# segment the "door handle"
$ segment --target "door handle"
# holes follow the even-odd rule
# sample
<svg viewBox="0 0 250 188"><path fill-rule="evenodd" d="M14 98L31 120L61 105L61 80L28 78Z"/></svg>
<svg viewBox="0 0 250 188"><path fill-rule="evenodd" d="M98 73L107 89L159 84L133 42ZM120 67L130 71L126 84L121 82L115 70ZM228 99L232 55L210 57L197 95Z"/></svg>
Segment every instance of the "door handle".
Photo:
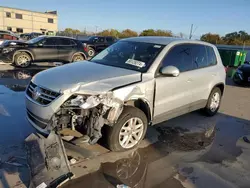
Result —
<svg viewBox="0 0 250 188"><path fill-rule="evenodd" d="M193 81L190 77L187 81L188 82L192 82Z"/></svg>
<svg viewBox="0 0 250 188"><path fill-rule="evenodd" d="M212 76L216 76L218 74L214 73L213 72Z"/></svg>

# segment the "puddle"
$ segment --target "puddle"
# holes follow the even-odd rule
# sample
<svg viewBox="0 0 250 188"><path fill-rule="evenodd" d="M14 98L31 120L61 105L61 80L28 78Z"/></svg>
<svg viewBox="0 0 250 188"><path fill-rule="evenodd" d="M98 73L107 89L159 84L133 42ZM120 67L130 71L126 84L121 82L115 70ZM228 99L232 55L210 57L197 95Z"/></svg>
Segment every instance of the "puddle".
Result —
<svg viewBox="0 0 250 188"><path fill-rule="evenodd" d="M25 91L26 87L33 76L44 69L13 69L15 70L10 70L0 71L0 85L2 85L12 90L17 92L21 91Z"/></svg>
<svg viewBox="0 0 250 188"><path fill-rule="evenodd" d="M176 167L180 162L189 161L197 161L203 154L207 152L214 139L214 134L207 138L204 136L204 132L198 133L185 134L178 129L171 128L171 131L163 132L159 135L161 139L157 142L147 147L136 150L127 154L123 157L114 162L108 162L102 163L99 169L95 172L88 174L73 181L67 183L62 187L66 188L75 187L73 188L91 187L119 187L119 185L125 185L129 187L135 187L139 188L160 186L162 183L162 187L167 186L175 186L175 188L182 187L178 180L174 179L173 177L176 172ZM183 150L182 143L191 143L187 150ZM202 145L197 141L196 137L200 138L199 140L204 143Z"/></svg>

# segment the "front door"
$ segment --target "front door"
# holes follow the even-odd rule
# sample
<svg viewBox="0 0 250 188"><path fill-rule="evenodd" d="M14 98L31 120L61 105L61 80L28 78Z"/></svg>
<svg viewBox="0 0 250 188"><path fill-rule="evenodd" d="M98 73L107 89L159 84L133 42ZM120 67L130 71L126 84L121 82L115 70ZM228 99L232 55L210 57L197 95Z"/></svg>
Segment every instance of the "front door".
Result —
<svg viewBox="0 0 250 188"><path fill-rule="evenodd" d="M43 41L39 42L37 46L33 48L33 49L35 56L35 61L56 61L58 58L58 50L56 44L56 39L51 37L47 37L49 38L45 38Z"/></svg>
<svg viewBox="0 0 250 188"><path fill-rule="evenodd" d="M179 76L175 77L164 76L159 73L156 79L155 104L154 105L154 118L153 123L159 123L173 117L189 112L190 104L192 100L192 90L191 86L193 81L192 79L193 65L191 51L189 44L183 44L172 47L169 51L165 57L162 62L161 67L169 66L173 66L177 67L180 71Z"/></svg>

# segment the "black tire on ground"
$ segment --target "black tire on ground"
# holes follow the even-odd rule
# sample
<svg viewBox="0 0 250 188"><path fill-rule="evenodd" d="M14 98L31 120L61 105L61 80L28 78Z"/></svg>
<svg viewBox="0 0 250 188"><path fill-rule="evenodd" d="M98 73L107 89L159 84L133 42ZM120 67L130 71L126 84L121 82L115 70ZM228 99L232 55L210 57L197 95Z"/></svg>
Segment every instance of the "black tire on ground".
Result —
<svg viewBox="0 0 250 188"><path fill-rule="evenodd" d="M124 107L123 111L118 119L116 124L115 124L111 127L108 126L107 129L105 137L106 137L107 143L107 147L112 151L123 151L128 150L134 148L138 146L145 136L147 130L148 122L146 115L139 109L131 106L128 106ZM137 144L130 148L126 148L122 147L119 141L119 134L123 125L131 118L140 118L143 123L143 132L141 137Z"/></svg>
<svg viewBox="0 0 250 188"><path fill-rule="evenodd" d="M30 66L31 64L32 59L30 55L28 53L24 52L19 52L21 53L16 54L14 58L14 64L15 66L25 68Z"/></svg>
<svg viewBox="0 0 250 188"><path fill-rule="evenodd" d="M85 59L82 54L75 54L72 59L72 62L76 62L85 60Z"/></svg>
<svg viewBox="0 0 250 188"><path fill-rule="evenodd" d="M95 56L96 52L95 51L92 47L88 47L88 53L89 57L93 58L91 57Z"/></svg>
<svg viewBox="0 0 250 188"><path fill-rule="evenodd" d="M216 114L220 107L222 95L222 93L220 89L221 88L215 87L210 94L209 98L208 99L206 107L205 106L204 110L207 116L214 116ZM214 110L210 109L212 108L210 107L213 99L213 97L215 94L219 94L219 103L218 107Z"/></svg>

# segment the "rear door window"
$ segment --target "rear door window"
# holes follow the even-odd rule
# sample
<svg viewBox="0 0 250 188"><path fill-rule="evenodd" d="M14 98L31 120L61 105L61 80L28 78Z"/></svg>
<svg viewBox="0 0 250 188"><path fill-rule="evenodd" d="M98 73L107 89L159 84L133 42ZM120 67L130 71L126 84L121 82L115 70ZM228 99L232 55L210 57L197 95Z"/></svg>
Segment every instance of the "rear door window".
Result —
<svg viewBox="0 0 250 188"><path fill-rule="evenodd" d="M207 67L208 65L207 58L206 47L204 45L194 44L196 45L192 45L192 53L194 67L197 68L195 69L200 68Z"/></svg>
<svg viewBox="0 0 250 188"><path fill-rule="evenodd" d="M104 43L105 39L104 41L104 37L98 37L97 42L100 43Z"/></svg>
<svg viewBox="0 0 250 188"><path fill-rule="evenodd" d="M106 37L106 41L109 43L110 43L114 42L114 38L110 37Z"/></svg>
<svg viewBox="0 0 250 188"><path fill-rule="evenodd" d="M65 38L57 39L61 42L59 42L60 44L58 45L68 46L72 45L71 44L70 40Z"/></svg>
<svg viewBox="0 0 250 188"><path fill-rule="evenodd" d="M55 39L56 38L47 38L44 43L44 45L49 46L53 46L57 45L57 43Z"/></svg>
<svg viewBox="0 0 250 188"><path fill-rule="evenodd" d="M209 46L206 46L207 52L208 61L207 59L208 63L208 66L215 65L217 64L217 59L213 48Z"/></svg>
<svg viewBox="0 0 250 188"><path fill-rule="evenodd" d="M183 45L178 45L172 48L167 54L163 60L162 65L163 67L172 65L173 66L177 67L180 71L181 72L183 72L188 71L194 69L194 67L192 59L192 53L191 55L192 49L192 45L188 44L181 44Z"/></svg>

